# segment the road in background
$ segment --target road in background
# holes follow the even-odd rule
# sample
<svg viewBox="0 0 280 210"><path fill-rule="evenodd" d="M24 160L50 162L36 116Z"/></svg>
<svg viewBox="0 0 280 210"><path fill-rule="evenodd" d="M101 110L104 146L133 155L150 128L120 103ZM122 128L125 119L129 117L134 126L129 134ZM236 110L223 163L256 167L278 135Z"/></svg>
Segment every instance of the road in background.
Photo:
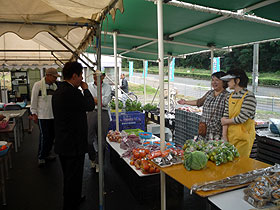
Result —
<svg viewBox="0 0 280 210"><path fill-rule="evenodd" d="M170 82L170 89L174 88L178 91L177 100L179 95L184 96L189 100L193 100L202 97L210 88L211 82L206 80L197 80L189 78L175 77L174 82ZM274 112L280 113L280 88L267 87L263 87L259 86L257 92L256 96L257 102L257 110L265 111ZM157 89L159 85L159 79L158 75L149 74L146 79L146 84ZM135 73L128 81L138 84L144 84L144 79L141 73ZM167 83L165 83L165 89L167 89ZM251 85L247 89L252 90ZM154 101L157 103L157 100Z"/></svg>
<svg viewBox="0 0 280 210"><path fill-rule="evenodd" d="M208 87L210 87L211 84L210 81L204 80L199 80L190 78L176 77L175 77L173 82L171 83L177 83L181 84L194 85ZM257 90L257 94L255 95L264 96L275 97L279 97L280 99L280 87L265 87L259 86ZM158 81L159 77L158 75L154 74L148 74L147 77L147 79L153 79ZM142 73L135 73L134 71L133 75L135 76L142 77ZM252 90L252 86L248 86L248 90Z"/></svg>

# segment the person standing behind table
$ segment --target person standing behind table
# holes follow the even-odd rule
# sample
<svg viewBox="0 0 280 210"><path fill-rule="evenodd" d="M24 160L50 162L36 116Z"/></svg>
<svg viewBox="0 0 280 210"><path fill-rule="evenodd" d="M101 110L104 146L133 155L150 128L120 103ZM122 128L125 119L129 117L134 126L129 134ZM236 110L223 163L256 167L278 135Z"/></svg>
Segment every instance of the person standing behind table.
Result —
<svg viewBox="0 0 280 210"><path fill-rule="evenodd" d="M35 83L32 89L31 104L30 110L32 115L30 119L33 119L35 123L39 125L40 134L39 137L38 161L38 166L40 167L44 166L47 160L54 160L56 156L50 156L50 152L52 148L54 140L54 120L52 106L51 104L52 96L57 87L55 83L57 79L58 75L57 70L53 68L48 68L50 69L46 69L46 75L39 81Z"/></svg>
<svg viewBox="0 0 280 210"><path fill-rule="evenodd" d="M94 100L88 88L87 83L83 82L82 72L83 68L81 64L77 62L69 62L64 65L63 72L64 81L63 81L55 92L52 99L52 104L54 116L55 128L55 140L54 150L59 156L60 161L63 173L63 180L64 184L63 189L63 194L64 198L63 203L63 210L77 210L80 203L85 197L82 197L82 186L84 162L85 153L87 153L87 128L88 130L86 112L94 109L95 105ZM80 86L83 91L83 95L79 88Z"/></svg>
<svg viewBox="0 0 280 210"><path fill-rule="evenodd" d="M249 80L245 72L241 70L229 70L226 76L222 77L221 79L228 82L228 87L234 91L227 97L225 109L224 116L221 120L223 127L223 138L228 141L236 147L239 152L240 156L249 157L253 144L255 137L255 123L254 119L256 110L256 99L253 93L247 89L247 85Z"/></svg>
<svg viewBox="0 0 280 210"><path fill-rule="evenodd" d="M204 136L199 135L198 138L201 140L205 140L220 139L222 136L222 130L221 119L223 115L225 106L225 100L228 94L227 87L227 83L222 81L220 78L226 75L224 72L220 71L212 74L211 78L211 84L213 89L208 91L202 98L195 100L187 101L182 99L177 102L182 105L188 105L200 107L203 106L202 115L199 122L205 122L207 127L206 131L206 135Z"/></svg>
<svg viewBox="0 0 280 210"><path fill-rule="evenodd" d="M99 172L98 158L98 126L97 105L96 108L93 112L88 112L87 116L89 129L88 130L88 152L89 158L91 161L91 167L92 169L96 168L96 172ZM105 149L106 137L108 132L110 120L110 112L109 103L111 100L111 86L103 81L105 77L105 73L103 73L100 78L101 79L102 97L102 111L101 115L102 125L102 140L103 156L104 159L105 155ZM94 84L90 85L89 89L94 99L96 105L98 103L97 98L97 75L93 73L94 80Z"/></svg>
<svg viewBox="0 0 280 210"><path fill-rule="evenodd" d="M125 103L127 99L127 95L126 94L128 94L128 82L127 82L127 79L125 78L125 74L123 73L121 74L122 83L120 87L124 91L124 93L122 92L122 102L123 102L123 104L125 105ZM126 93L125 95L124 93Z"/></svg>

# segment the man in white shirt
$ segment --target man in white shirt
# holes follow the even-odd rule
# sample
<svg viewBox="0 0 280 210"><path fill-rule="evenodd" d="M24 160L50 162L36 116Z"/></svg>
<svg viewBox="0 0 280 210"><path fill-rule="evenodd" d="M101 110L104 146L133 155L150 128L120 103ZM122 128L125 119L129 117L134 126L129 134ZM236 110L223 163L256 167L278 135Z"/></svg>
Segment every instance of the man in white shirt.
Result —
<svg viewBox="0 0 280 210"><path fill-rule="evenodd" d="M45 166L46 160L54 160L56 156L50 156L50 152L52 148L54 140L54 119L51 101L52 101L52 96L57 87L55 83L59 75L55 68L46 69L45 76L39 81L35 83L32 89L31 101L31 105L30 110L32 114L32 117L35 123L39 125L40 134L39 139L38 162L39 167Z"/></svg>
<svg viewBox="0 0 280 210"><path fill-rule="evenodd" d="M88 113L87 117L88 121L88 152L89 158L91 161L91 166L92 168L96 168L96 172L99 172L98 157L97 153L98 151L98 135L97 102L98 104L97 97L97 76L98 75L94 74L94 84L89 85L89 89L94 99L96 105L94 111ZM109 103L111 100L111 87L109 84L102 82L105 77L105 73L103 73L101 77L102 91L102 111L101 115L102 123L102 137L103 155L105 155L105 148L106 138L108 131L110 120L110 112Z"/></svg>

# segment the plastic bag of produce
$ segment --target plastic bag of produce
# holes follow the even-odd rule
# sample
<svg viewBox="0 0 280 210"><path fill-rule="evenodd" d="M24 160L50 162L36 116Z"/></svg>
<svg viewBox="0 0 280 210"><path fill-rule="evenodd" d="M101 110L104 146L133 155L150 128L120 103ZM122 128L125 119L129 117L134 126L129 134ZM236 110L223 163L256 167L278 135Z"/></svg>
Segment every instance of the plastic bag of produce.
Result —
<svg viewBox="0 0 280 210"><path fill-rule="evenodd" d="M187 170L200 170L204 168L206 166L208 159L204 152L199 151L195 151L184 155L184 165Z"/></svg>

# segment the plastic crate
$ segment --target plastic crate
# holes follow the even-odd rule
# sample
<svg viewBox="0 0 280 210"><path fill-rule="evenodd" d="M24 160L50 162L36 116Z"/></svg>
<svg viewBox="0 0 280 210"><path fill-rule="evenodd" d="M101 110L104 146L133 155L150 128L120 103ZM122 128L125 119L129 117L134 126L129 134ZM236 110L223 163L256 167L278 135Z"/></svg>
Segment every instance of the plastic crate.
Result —
<svg viewBox="0 0 280 210"><path fill-rule="evenodd" d="M119 115L119 129L120 131L128 129L140 129L144 131L146 130L145 123L145 114L141 112L137 111L131 111L129 112L120 112ZM115 113L111 113L112 120L110 123L109 130L115 130L116 128L116 117Z"/></svg>

